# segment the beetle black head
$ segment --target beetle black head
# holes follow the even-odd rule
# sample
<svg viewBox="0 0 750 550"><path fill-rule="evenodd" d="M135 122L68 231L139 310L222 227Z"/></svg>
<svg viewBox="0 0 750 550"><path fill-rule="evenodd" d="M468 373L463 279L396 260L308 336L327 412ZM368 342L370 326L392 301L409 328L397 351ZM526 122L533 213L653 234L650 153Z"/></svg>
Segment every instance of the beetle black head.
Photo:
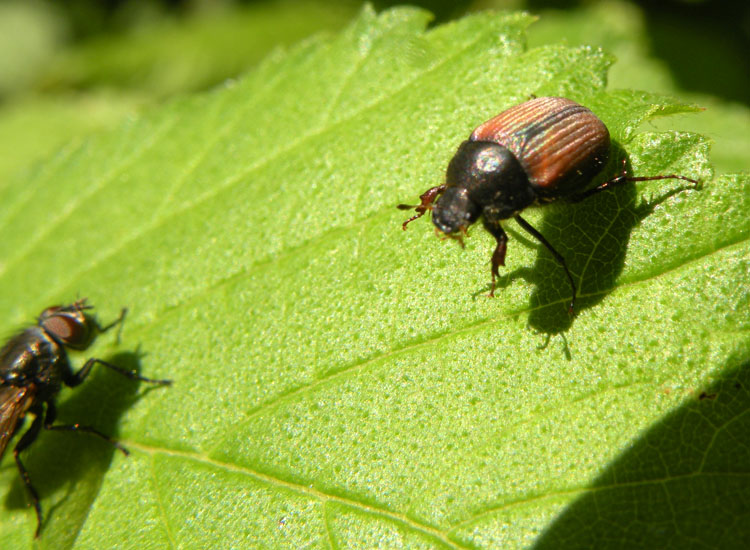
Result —
<svg viewBox="0 0 750 550"><path fill-rule="evenodd" d="M446 174L446 189L436 203L433 212L433 222L440 231L450 234L466 228L477 220L480 214L490 215L497 220L508 218L532 203L535 199L534 192L524 171L517 159L506 147L493 142L467 140L461 144L449 165Z"/></svg>
<svg viewBox="0 0 750 550"><path fill-rule="evenodd" d="M470 225L475 222L481 212L480 208L471 201L467 189L458 187L448 187L437 202L432 213L432 219L435 226L442 232L446 234L453 234L465 229Z"/></svg>
<svg viewBox="0 0 750 550"><path fill-rule="evenodd" d="M61 344L76 350L82 350L88 348L96 337L98 325L93 317L87 314L86 310L94 309L85 303L85 298L67 306L53 306L46 309L39 315L38 325L55 340Z"/></svg>

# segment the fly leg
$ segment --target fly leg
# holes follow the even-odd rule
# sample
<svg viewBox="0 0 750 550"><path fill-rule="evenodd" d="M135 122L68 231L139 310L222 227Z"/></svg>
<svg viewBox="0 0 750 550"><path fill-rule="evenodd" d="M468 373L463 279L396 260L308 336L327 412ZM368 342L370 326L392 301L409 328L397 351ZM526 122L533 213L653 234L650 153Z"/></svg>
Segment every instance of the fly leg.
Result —
<svg viewBox="0 0 750 550"><path fill-rule="evenodd" d="M44 429L52 431L68 431L92 434L102 439L121 451L127 456L129 452L126 448L112 438L92 427L78 424L62 425L53 425L57 415L55 403L51 401L47 403L47 412L44 423Z"/></svg>
<svg viewBox="0 0 750 550"><path fill-rule="evenodd" d="M35 415L35 419L29 429L23 435L15 447L13 452L15 461L22 480L30 497L36 513L37 519L37 527L35 533L35 538L38 538L41 530L42 522L42 510L38 494L32 483L28 472L20 458L20 453L32 444L38 436L42 426L43 410L41 406L35 406L28 410Z"/></svg>
<svg viewBox="0 0 750 550"><path fill-rule="evenodd" d="M116 341L119 344L122 329L126 315L127 315L128 309L123 307L118 318L113 321L107 325L103 326L99 325L95 320L94 322L97 329L100 334L106 332L112 328L119 325L120 329L119 329L117 334Z"/></svg>
<svg viewBox="0 0 750 550"><path fill-rule="evenodd" d="M136 380L161 385L171 385L171 380L161 379L152 379L141 376L137 373L97 358L89 358L80 370L73 374L69 374L64 380L65 384L71 387L75 387L85 380L94 365L99 364L113 370L126 377L132 380Z"/></svg>

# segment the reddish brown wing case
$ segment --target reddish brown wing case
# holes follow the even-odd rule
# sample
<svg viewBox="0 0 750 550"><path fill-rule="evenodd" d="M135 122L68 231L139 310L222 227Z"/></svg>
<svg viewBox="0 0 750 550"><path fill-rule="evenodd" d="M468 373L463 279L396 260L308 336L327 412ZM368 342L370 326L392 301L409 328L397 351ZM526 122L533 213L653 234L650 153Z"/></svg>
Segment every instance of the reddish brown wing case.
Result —
<svg viewBox="0 0 750 550"><path fill-rule="evenodd" d="M542 197L549 194L555 197L582 190L606 166L610 145L610 137L606 126L588 109L568 99L556 97L540 97L528 101L507 110L477 127L471 135L471 140L497 143L509 149L521 163L531 183Z"/></svg>

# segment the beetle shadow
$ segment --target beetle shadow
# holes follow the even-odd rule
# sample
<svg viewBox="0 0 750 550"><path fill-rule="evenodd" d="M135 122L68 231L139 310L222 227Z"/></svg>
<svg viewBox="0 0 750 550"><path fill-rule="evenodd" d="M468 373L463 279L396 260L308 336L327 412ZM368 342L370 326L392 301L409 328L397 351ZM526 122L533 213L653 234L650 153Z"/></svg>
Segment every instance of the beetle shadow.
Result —
<svg viewBox="0 0 750 550"><path fill-rule="evenodd" d="M87 476L93 484L99 485L111 462L114 453L119 451L112 445L91 434L51 431L42 429L36 441L27 449L21 453L21 457L41 500L43 513L42 536L45 528L59 507L64 507L70 496L75 493L77 483ZM88 425L117 440L117 427L122 414L145 395L146 391L138 392L140 381L130 379L101 365L96 365L90 374L80 386L68 390L71 394L58 403L58 412L55 425L78 423ZM6 496L5 504L9 509L28 508L30 515L34 515L27 489L18 476ZM139 374L141 353L127 351L108 357L107 361ZM5 451L15 471L15 463L12 458L12 450L23 433L30 427L32 418L28 418ZM55 498L55 504L50 504L47 498L60 492L64 494Z"/></svg>
<svg viewBox="0 0 750 550"><path fill-rule="evenodd" d="M637 199L641 193L636 182L630 182L596 194L576 203L561 201L544 207L542 222L537 228L566 260L578 288L574 315L570 315L567 310L572 291L563 269L546 248L524 232L511 229L509 234L524 245L536 247L539 252L534 267L517 269L500 279L498 287L506 286L516 278L521 278L535 285L530 300L529 326L542 333L553 335L566 331L571 325L576 315L602 301L614 288L623 268L630 235L635 226L652 213L656 206L678 193L696 187L692 185L677 185L648 201ZM629 175L633 173L627 154L619 144L613 142L611 159L603 173L593 181L591 188L619 174L625 161Z"/></svg>
<svg viewBox="0 0 750 550"><path fill-rule="evenodd" d="M746 356L729 359L727 371L705 388L690 388L685 394L685 402L647 430L606 467L598 477L580 489L580 495L562 510L533 544L533 550L610 547L614 540L619 548L746 548L750 535L750 524L747 520L748 474L750 462L750 447L745 443L750 424L750 366ZM669 393L668 388L661 388L660 392Z"/></svg>

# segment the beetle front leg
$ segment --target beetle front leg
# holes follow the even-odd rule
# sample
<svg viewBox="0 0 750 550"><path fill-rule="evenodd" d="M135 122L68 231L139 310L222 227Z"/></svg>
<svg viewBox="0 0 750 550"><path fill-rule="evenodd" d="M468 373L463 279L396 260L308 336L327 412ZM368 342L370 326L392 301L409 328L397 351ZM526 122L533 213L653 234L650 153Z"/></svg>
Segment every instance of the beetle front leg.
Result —
<svg viewBox="0 0 750 550"><path fill-rule="evenodd" d="M439 195L443 193L447 186L444 184L429 189L420 196L421 203L418 205L412 205L400 204L396 207L402 210L408 210L413 209L418 213L402 223L402 228L406 231L406 226L411 222L421 217L429 210L433 209L433 204Z"/></svg>
<svg viewBox="0 0 750 550"><path fill-rule="evenodd" d="M497 244L492 256L491 263L492 282L489 297L494 297L494 293L496 286L496 280L499 276L499 267L504 266L504 262L507 248L508 237L499 222L488 221L485 217L484 224L485 228L495 237Z"/></svg>

